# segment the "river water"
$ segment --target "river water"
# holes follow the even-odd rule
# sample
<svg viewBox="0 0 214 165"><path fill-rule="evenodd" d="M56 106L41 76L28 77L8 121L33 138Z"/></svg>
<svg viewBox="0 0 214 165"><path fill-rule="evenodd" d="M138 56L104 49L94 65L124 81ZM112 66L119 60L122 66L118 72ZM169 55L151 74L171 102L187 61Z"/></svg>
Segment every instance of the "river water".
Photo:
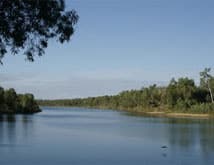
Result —
<svg viewBox="0 0 214 165"><path fill-rule="evenodd" d="M12 116L4 115L0 116L0 165L192 165L214 165L214 120L184 119L145 117L132 115L122 112L107 110L100 110L77 108L42 107L43 112L33 115L20 115Z"/></svg>

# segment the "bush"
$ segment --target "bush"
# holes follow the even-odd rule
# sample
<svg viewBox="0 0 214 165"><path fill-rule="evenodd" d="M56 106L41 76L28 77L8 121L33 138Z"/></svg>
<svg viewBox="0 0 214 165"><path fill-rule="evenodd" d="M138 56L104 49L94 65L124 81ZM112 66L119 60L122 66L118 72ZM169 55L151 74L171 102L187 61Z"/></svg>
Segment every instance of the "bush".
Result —
<svg viewBox="0 0 214 165"><path fill-rule="evenodd" d="M198 104L191 106L190 110L192 111L190 112L201 113L214 113L214 104L212 103L201 103L203 104Z"/></svg>

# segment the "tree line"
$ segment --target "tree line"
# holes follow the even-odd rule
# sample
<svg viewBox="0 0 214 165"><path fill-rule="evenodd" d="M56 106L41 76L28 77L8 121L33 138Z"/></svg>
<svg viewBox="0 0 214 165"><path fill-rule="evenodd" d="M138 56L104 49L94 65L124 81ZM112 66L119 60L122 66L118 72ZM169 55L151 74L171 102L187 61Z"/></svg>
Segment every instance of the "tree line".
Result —
<svg viewBox="0 0 214 165"><path fill-rule="evenodd" d="M15 90L13 88L6 90L4 88L0 87L0 114L6 114L4 113L11 114L15 114L20 113L29 114L38 112L42 112L41 111L37 103L32 94L17 94Z"/></svg>
<svg viewBox="0 0 214 165"><path fill-rule="evenodd" d="M214 88L214 77L210 74L211 68L207 68L202 72L200 74L200 85L196 85L193 79L187 77L176 79L172 79L167 86L163 87L155 85L155 84L148 87L143 88L139 90L132 90L124 91L116 95L110 96L105 96L82 98L73 99L53 100L38 100L39 105L54 106L66 106L87 107L102 108L123 110L134 111L155 111L153 110L162 111L189 112L194 113L210 113L214 112L213 94Z"/></svg>

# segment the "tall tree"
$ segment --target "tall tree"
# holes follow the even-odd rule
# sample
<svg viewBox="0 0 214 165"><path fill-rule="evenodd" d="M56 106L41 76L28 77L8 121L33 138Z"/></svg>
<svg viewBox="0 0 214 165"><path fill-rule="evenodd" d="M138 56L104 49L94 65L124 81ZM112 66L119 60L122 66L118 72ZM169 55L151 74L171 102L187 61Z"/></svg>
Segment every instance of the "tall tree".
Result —
<svg viewBox="0 0 214 165"><path fill-rule="evenodd" d="M64 41L69 41L71 36L74 32L74 27L77 22L79 18L75 10L65 11L65 5L64 0L0 0L0 61L2 64L2 59L9 49L12 54L16 54L22 51L26 56L29 61L34 61L34 55L42 56L44 53L44 49L47 48L49 39L54 38L61 43L64 43Z"/></svg>
<svg viewBox="0 0 214 165"><path fill-rule="evenodd" d="M211 68L205 68L204 71L200 72L201 80L201 85L205 87L209 90L211 101L213 104L214 102L214 101L211 85L210 84L212 79L213 79L212 75L210 74Z"/></svg>

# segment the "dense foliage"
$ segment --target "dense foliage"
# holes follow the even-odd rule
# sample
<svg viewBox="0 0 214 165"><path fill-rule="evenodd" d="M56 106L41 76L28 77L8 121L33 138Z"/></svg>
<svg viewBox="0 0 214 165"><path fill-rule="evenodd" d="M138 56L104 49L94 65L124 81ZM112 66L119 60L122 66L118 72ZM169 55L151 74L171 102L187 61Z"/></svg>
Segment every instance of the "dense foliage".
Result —
<svg viewBox="0 0 214 165"><path fill-rule="evenodd" d="M15 90L11 88L12 89L4 90L1 86L0 89L0 114L3 113L13 113L11 114L18 113L23 113L28 114L32 113L41 112L40 108L39 107L32 94L17 94Z"/></svg>
<svg viewBox="0 0 214 165"><path fill-rule="evenodd" d="M175 111L180 112L203 113L210 113L214 112L214 105L212 101L211 95L214 90L214 77L210 76L208 80L206 78L206 82L209 82L209 88L207 87L202 74L201 78L201 82L199 86L196 85L193 79L185 78L179 78L178 80L172 79L167 87L159 87L155 85L137 90L124 91L114 96L109 96L91 97L83 99L77 99L55 100L39 100L39 104L43 105L56 106L66 106L91 107L100 108L117 109L133 111L154 111L152 110L161 111ZM205 69L205 72L210 71Z"/></svg>
<svg viewBox="0 0 214 165"><path fill-rule="evenodd" d="M9 49L13 54L17 54L21 49L26 56L28 60L33 61L34 59L34 55L38 55L40 56L44 54L44 49L47 48L49 39L54 38L58 40L61 44L65 41L69 41L71 36L74 32L74 25L78 22L78 17L77 13L73 10L69 11L65 11L65 5L64 0L1 0L0 3L0 62Z"/></svg>

